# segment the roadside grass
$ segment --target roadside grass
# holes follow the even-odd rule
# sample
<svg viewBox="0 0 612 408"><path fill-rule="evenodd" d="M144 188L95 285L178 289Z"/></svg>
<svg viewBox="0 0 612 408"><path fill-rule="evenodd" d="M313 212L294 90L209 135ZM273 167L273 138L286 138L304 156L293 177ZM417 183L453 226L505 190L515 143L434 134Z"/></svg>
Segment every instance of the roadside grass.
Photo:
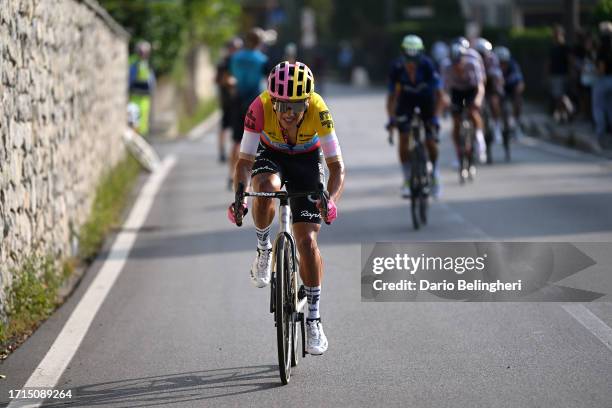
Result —
<svg viewBox="0 0 612 408"><path fill-rule="evenodd" d="M89 218L81 228L79 235L79 252L77 258L57 262L53 256L32 255L26 259L19 270L13 272L15 278L8 290L6 304L4 308L7 317L7 321L0 320L0 360L6 358L10 352L17 348L42 322L48 318L61 303L60 292L77 267L85 267L94 260L108 233L118 225L132 189L141 170L135 158L128 156L102 177L98 185Z"/></svg>
<svg viewBox="0 0 612 408"><path fill-rule="evenodd" d="M141 169L138 163L130 154L125 159L103 177L97 188L95 197L89 218L80 229L79 238L79 258L86 263L91 263L95 258L109 231L119 225L121 214L127 202L131 190L139 174Z"/></svg>
<svg viewBox="0 0 612 408"><path fill-rule="evenodd" d="M52 256L32 255L26 259L16 275L17 277L8 291L7 296L5 310L8 318L8 322L0 322L0 359L4 358L23 341L32 334L42 321L47 319L60 303L58 292L62 284L74 271L73 263L68 261L63 263L60 270Z"/></svg>
<svg viewBox="0 0 612 408"><path fill-rule="evenodd" d="M194 115L188 115L183 112L180 113L179 118L179 122L178 126L180 135L183 136L191 130L201 122L212 114L218 107L218 103L217 98L214 97L203 101L198 104L194 111Z"/></svg>

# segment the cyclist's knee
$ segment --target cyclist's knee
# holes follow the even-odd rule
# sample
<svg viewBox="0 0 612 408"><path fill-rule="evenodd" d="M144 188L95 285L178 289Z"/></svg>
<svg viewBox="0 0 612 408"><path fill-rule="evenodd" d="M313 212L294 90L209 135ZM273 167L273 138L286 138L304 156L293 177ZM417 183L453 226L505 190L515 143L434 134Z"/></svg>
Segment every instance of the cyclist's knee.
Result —
<svg viewBox="0 0 612 408"><path fill-rule="evenodd" d="M255 176L253 179L253 186L255 191L262 192L272 192L280 190L280 184L278 178L275 174L269 173L266 173Z"/></svg>
<svg viewBox="0 0 612 408"><path fill-rule="evenodd" d="M313 254L318 251L318 247L315 235L314 233L305 233L307 234L302 234L298 236L296 234L296 244L299 252L301 256L308 256L309 254Z"/></svg>

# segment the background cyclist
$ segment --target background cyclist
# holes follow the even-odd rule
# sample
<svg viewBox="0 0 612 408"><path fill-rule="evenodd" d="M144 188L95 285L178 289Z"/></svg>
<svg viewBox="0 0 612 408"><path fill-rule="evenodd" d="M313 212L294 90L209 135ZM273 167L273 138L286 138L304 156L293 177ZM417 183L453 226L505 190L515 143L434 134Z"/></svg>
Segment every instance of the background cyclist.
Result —
<svg viewBox="0 0 612 408"><path fill-rule="evenodd" d="M424 46L421 38L415 35L407 35L402 42L402 54L393 64L389 76L389 90L386 107L389 118L388 127L396 126L400 134L398 146L399 159L403 174L404 182L401 192L403 197L410 197L410 180L411 166L409 160L409 134L412 117L415 107L419 107L426 130L426 143L429 159L433 164L432 185L432 195L437 196L440 190L440 180L437 167L438 149L437 131L439 127L439 115L443 106L442 90L439 73L435 68L433 61L424 54Z"/></svg>
<svg viewBox="0 0 612 408"><path fill-rule="evenodd" d="M487 40L483 38L478 38L475 42L474 47L482 57L484 63L486 76L486 85L485 90L486 100L490 109L491 114L493 121L493 135L496 143L501 143L501 100L504 90L504 79L498 58L493 52L492 44ZM492 159L489 156L489 161Z"/></svg>
<svg viewBox="0 0 612 408"><path fill-rule="evenodd" d="M451 58L451 64L445 70L443 75L445 88L450 95L451 103L451 109L453 116L453 139L458 159L459 157L459 133L461 116L463 109L468 108L469 117L473 123L475 128L475 134L478 146L478 157L480 162L486 162L486 147L483 129L483 123L480 111L485 92L484 79L484 73L481 66L477 60L469 55L467 50L461 43L456 43L451 46L450 56Z"/></svg>
<svg viewBox="0 0 612 408"><path fill-rule="evenodd" d="M513 130L515 136L520 136L520 119L522 108L522 95L525 87L522 72L518 63L511 55L510 51L506 46L495 47L494 51L499 60L504 77L504 98L512 103L513 110L511 115L504 114L504 124L506 129Z"/></svg>
<svg viewBox="0 0 612 408"><path fill-rule="evenodd" d="M235 189L240 182L247 186L250 176L253 191L268 192L279 191L284 184L288 192L317 190L323 170L318 156L322 150L330 172L327 188L330 195L327 222L332 222L337 216L336 203L340 197L344 182L344 166L331 115L324 101L314 90L314 76L305 64L298 62L294 64L285 61L274 67L268 78L268 89L262 93L252 102L245 119L244 132L234 178ZM320 202L305 198L294 198L290 202L293 219L293 231L300 257L300 274L305 286L309 309L307 319L307 352L318 356L327 350L328 342L321 323L319 307L323 269L323 265L317 242L321 219L319 208ZM257 256L251 268L251 280L256 287L264 287L270 282L271 254L270 228L275 214L275 203L272 199L255 198L252 211L257 235ZM233 205L227 210L230 221L235 223ZM246 214L246 202L240 211Z"/></svg>

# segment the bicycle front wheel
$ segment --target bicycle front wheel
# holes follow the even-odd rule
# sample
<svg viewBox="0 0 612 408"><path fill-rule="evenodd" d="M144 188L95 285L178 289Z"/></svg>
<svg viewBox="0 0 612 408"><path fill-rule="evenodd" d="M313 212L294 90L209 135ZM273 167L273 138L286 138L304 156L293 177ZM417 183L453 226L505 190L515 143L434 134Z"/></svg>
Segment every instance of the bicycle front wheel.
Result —
<svg viewBox="0 0 612 408"><path fill-rule="evenodd" d="M292 322L291 299L289 295L290 289L290 271L288 267L288 261L286 254L289 245L287 237L283 235L277 239L275 251L275 320L277 332L277 341L278 357L280 376L281 380L284 385L288 384L291 374L292 332Z"/></svg>

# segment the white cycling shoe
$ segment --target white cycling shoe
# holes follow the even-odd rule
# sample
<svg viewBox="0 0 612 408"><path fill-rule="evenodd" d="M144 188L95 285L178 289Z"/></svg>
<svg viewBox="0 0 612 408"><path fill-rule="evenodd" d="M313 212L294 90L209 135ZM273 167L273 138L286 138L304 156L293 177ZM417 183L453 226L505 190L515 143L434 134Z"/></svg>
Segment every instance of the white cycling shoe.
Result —
<svg viewBox="0 0 612 408"><path fill-rule="evenodd" d="M324 333L321 321L319 320L307 320L306 327L306 343L307 341L306 350L308 354L315 355L321 355L327 350L328 346L328 341Z"/></svg>
<svg viewBox="0 0 612 408"><path fill-rule="evenodd" d="M271 275L271 271L272 249L263 249L257 248L257 256L253 263L250 273L251 281L255 287L262 288L266 286L270 283Z"/></svg>

